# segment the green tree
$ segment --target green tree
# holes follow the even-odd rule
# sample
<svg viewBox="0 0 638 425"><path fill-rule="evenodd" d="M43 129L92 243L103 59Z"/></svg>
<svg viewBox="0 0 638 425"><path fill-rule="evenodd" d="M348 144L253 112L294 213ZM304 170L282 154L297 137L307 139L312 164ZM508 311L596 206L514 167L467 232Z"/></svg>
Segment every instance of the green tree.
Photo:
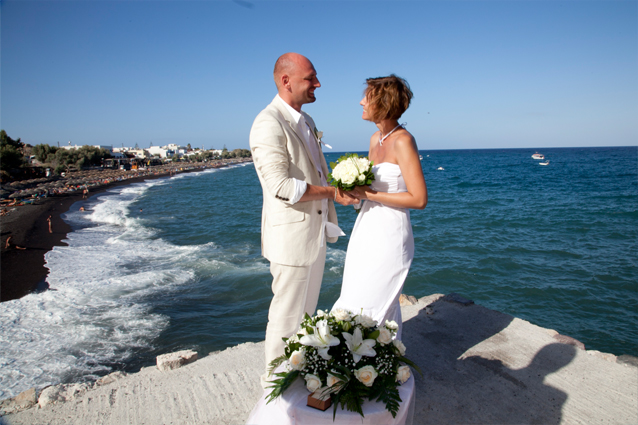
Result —
<svg viewBox="0 0 638 425"><path fill-rule="evenodd" d="M43 163L47 162L47 157L48 159L49 154L54 154L60 148L46 144L39 144L34 146L32 151L38 161Z"/></svg>
<svg viewBox="0 0 638 425"><path fill-rule="evenodd" d="M23 149L24 145L19 138L15 140L8 136L5 130L0 130L0 168L3 176L9 176L12 174L12 170L20 168L25 164L22 148Z"/></svg>

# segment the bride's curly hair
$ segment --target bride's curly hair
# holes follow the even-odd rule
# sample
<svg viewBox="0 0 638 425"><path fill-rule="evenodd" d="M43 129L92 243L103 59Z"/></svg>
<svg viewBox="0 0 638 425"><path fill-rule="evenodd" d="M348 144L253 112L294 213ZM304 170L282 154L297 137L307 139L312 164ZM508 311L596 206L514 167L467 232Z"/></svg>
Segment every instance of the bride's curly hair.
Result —
<svg viewBox="0 0 638 425"><path fill-rule="evenodd" d="M366 80L367 86L365 93L368 103L368 112L373 122L378 122L388 119L399 119L403 113L407 110L410 104L413 94L406 80L393 74L387 77L369 78Z"/></svg>

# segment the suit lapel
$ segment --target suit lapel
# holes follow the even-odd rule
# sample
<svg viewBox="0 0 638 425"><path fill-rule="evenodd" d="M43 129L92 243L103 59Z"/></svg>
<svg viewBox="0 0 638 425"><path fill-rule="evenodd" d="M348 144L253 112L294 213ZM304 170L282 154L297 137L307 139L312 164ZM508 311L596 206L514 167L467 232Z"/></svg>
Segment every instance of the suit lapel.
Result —
<svg viewBox="0 0 638 425"><path fill-rule="evenodd" d="M323 154L321 144L317 138L315 132L316 127L313 121L307 114L303 113L305 119L311 129L312 139L311 143L315 143L317 147L317 150L321 159L322 159L321 163L317 168L322 170L322 172L327 179L328 170L327 169L327 165L325 161L325 158Z"/></svg>
<svg viewBox="0 0 638 425"><path fill-rule="evenodd" d="M294 120L290 114L282 104L281 106L281 101L275 97L275 98L271 104L275 109L277 109L287 123L289 127L293 132L297 138L298 142L302 145L305 152L307 156L311 162L315 167L315 169L319 168L315 162L312 153L311 153L307 144L304 139L303 135L299 133L299 129Z"/></svg>

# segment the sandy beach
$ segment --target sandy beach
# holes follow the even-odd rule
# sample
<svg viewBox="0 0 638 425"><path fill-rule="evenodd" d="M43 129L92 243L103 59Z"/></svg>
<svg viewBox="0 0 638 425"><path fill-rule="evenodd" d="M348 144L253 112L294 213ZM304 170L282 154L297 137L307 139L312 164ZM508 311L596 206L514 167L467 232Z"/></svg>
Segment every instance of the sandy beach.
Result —
<svg viewBox="0 0 638 425"><path fill-rule="evenodd" d="M71 230L61 217L76 202L83 201L82 186L78 184L76 188L45 197L40 197L21 206L10 206L6 201L2 207L7 212L0 217L1 243L0 280L0 302L19 298L35 290L46 289L46 278L48 271L44 266L44 255L55 246L63 246L66 235ZM89 198L117 186L126 185L146 180L169 176L172 173L178 173L200 171L206 168L218 168L239 160L218 160L214 163L172 164L161 167L154 167L148 170L105 170L92 172L90 180L86 179L87 173L71 173L58 182L76 182L83 177L87 181L100 181L95 185L89 185ZM8 237L11 237L9 248L5 246ZM51 233L47 218L51 217Z"/></svg>
<svg viewBox="0 0 638 425"><path fill-rule="evenodd" d="M406 355L417 363L423 372L423 376L415 375L416 394L414 424L454 424L634 424L638 422L638 372L636 359L628 356L619 357L586 349L576 340L511 316L475 304L455 294L436 294L419 299L416 304L402 307ZM38 389L25 397L43 404L0 418L0 423L8 425L27 424L245 424L255 403L262 395L259 379L264 359L264 346L261 342L242 344L210 355L174 370L161 371L153 365L130 375L112 374L93 385L76 385L58 386L47 391L55 397L40 397L44 389ZM327 409L325 423L332 423L332 409Z"/></svg>

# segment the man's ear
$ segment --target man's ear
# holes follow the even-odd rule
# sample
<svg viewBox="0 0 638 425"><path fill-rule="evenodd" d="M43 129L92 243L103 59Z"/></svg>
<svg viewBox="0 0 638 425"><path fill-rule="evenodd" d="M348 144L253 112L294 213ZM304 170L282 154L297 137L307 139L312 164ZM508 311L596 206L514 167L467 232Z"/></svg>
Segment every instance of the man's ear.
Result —
<svg viewBox="0 0 638 425"><path fill-rule="evenodd" d="M282 87L288 88L290 80L289 76L287 74L283 74L281 77Z"/></svg>

